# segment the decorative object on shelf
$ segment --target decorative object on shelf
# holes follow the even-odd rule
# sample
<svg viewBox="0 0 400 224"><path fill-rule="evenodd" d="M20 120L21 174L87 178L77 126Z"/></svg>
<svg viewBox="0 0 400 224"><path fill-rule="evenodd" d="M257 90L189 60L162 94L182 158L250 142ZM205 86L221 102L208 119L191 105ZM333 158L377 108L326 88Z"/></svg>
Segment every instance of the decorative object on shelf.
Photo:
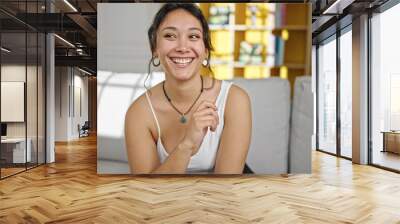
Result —
<svg viewBox="0 0 400 224"><path fill-rule="evenodd" d="M280 66L284 64L285 45L285 43L289 38L289 32L285 29L281 31L281 35L280 36L275 38L276 42L275 43L275 55L276 53L275 61L276 59L275 64L276 66Z"/></svg>
<svg viewBox="0 0 400 224"><path fill-rule="evenodd" d="M269 15L268 10L268 4L262 3L247 3L246 12L246 25L255 26L262 26L267 24L266 19Z"/></svg>
<svg viewBox="0 0 400 224"><path fill-rule="evenodd" d="M248 7L248 11L249 11L251 15L250 18L250 25L257 25L257 15L258 7L254 5L249 5Z"/></svg>
<svg viewBox="0 0 400 224"><path fill-rule="evenodd" d="M239 62L246 63L255 63L253 64L261 63L262 61L262 54L263 46L260 44L250 44L250 43L246 41L242 41L240 44L240 49Z"/></svg>
<svg viewBox="0 0 400 224"><path fill-rule="evenodd" d="M287 5L285 4L278 4L276 5L275 14L275 27L282 27L287 25L287 20L286 22L287 14Z"/></svg>
<svg viewBox="0 0 400 224"><path fill-rule="evenodd" d="M219 4L215 4L215 5L210 6L209 13L210 15L209 20L209 24L216 25L228 25L229 23L230 14L233 12L232 6L231 8L230 5Z"/></svg>
<svg viewBox="0 0 400 224"><path fill-rule="evenodd" d="M280 72L279 75L281 78L286 79L288 78L288 68L285 66L281 66L279 72Z"/></svg>

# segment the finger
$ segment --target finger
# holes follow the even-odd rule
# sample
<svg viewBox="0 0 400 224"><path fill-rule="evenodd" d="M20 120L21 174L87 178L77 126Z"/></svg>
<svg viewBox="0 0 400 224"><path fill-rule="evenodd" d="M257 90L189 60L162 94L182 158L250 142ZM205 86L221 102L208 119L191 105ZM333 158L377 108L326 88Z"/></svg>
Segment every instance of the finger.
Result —
<svg viewBox="0 0 400 224"><path fill-rule="evenodd" d="M201 110L194 113L193 116L195 117L199 117L207 115L213 115L217 117L218 117L218 112L211 108L208 108Z"/></svg>
<svg viewBox="0 0 400 224"><path fill-rule="evenodd" d="M210 128L210 130L214 132L219 124L218 120L217 120L214 118L210 117L206 119L202 118L201 120L197 120L196 123L196 127L199 129L197 130L202 130Z"/></svg>
<svg viewBox="0 0 400 224"><path fill-rule="evenodd" d="M204 124L207 124L209 128L210 127L214 131L219 123L218 119L214 116L210 115L208 115L200 118L199 119L200 124L201 122L200 126L203 128L205 128Z"/></svg>
<svg viewBox="0 0 400 224"><path fill-rule="evenodd" d="M199 121L202 121L211 119L215 121L216 125L220 124L219 123L219 119L218 115L212 114L206 114L208 115L199 116L195 118Z"/></svg>
<svg viewBox="0 0 400 224"><path fill-rule="evenodd" d="M206 130L208 130L210 127L210 130L214 132L216 129L215 121L211 120L205 120L201 122L201 126L204 127L201 129Z"/></svg>
<svg viewBox="0 0 400 224"><path fill-rule="evenodd" d="M210 121L213 122L210 126L209 124L210 128L213 124L213 126L217 126L219 123L219 122L218 118L213 115L205 115L203 116L195 117L193 120L195 125L198 129L202 129L208 126L204 126L210 123L206 123Z"/></svg>
<svg viewBox="0 0 400 224"><path fill-rule="evenodd" d="M196 109L195 111L197 111L201 110L205 108L214 108L212 109L217 110L217 108L215 104L210 101L205 101L207 100L203 101L202 101Z"/></svg>
<svg viewBox="0 0 400 224"><path fill-rule="evenodd" d="M217 111L217 107L213 104L208 103L204 103L195 111L202 111L202 110L210 108L211 109L215 111Z"/></svg>

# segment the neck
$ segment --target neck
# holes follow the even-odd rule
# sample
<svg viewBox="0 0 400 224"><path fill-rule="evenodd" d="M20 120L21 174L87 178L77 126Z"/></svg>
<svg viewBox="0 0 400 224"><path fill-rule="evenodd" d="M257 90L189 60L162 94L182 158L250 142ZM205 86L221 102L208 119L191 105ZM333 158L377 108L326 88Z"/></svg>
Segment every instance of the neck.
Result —
<svg viewBox="0 0 400 224"><path fill-rule="evenodd" d="M183 81L178 80L171 78L166 77L165 84L165 89L168 96L173 102L181 103L192 102L199 94L201 90L202 81L200 76L196 75L191 78L191 79Z"/></svg>

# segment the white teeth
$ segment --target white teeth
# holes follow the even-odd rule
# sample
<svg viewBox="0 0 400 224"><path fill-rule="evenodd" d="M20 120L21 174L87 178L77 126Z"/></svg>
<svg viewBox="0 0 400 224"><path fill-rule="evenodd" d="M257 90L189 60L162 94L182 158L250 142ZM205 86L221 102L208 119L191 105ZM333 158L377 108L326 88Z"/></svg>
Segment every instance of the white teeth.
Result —
<svg viewBox="0 0 400 224"><path fill-rule="evenodd" d="M185 64L189 63L194 59L192 58L171 58L171 60L175 63L181 64Z"/></svg>

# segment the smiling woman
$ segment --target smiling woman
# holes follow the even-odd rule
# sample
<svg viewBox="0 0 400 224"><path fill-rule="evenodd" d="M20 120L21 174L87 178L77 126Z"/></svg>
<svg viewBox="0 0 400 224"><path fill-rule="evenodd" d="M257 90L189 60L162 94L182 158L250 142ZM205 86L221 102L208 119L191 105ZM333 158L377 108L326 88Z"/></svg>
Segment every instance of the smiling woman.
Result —
<svg viewBox="0 0 400 224"><path fill-rule="evenodd" d="M225 81L220 81L213 78L209 63L212 48L207 21L197 6L193 4L165 4L157 13L149 29L148 34L152 56L149 63L148 75L151 75L150 66L161 66L165 74L165 81L149 89L132 104L126 113L125 122L125 139L130 169L133 174L161 173L167 174L202 173L241 174L244 167L250 143L252 122L250 101L246 92L237 86ZM209 74L199 74L202 67L208 68Z"/></svg>

